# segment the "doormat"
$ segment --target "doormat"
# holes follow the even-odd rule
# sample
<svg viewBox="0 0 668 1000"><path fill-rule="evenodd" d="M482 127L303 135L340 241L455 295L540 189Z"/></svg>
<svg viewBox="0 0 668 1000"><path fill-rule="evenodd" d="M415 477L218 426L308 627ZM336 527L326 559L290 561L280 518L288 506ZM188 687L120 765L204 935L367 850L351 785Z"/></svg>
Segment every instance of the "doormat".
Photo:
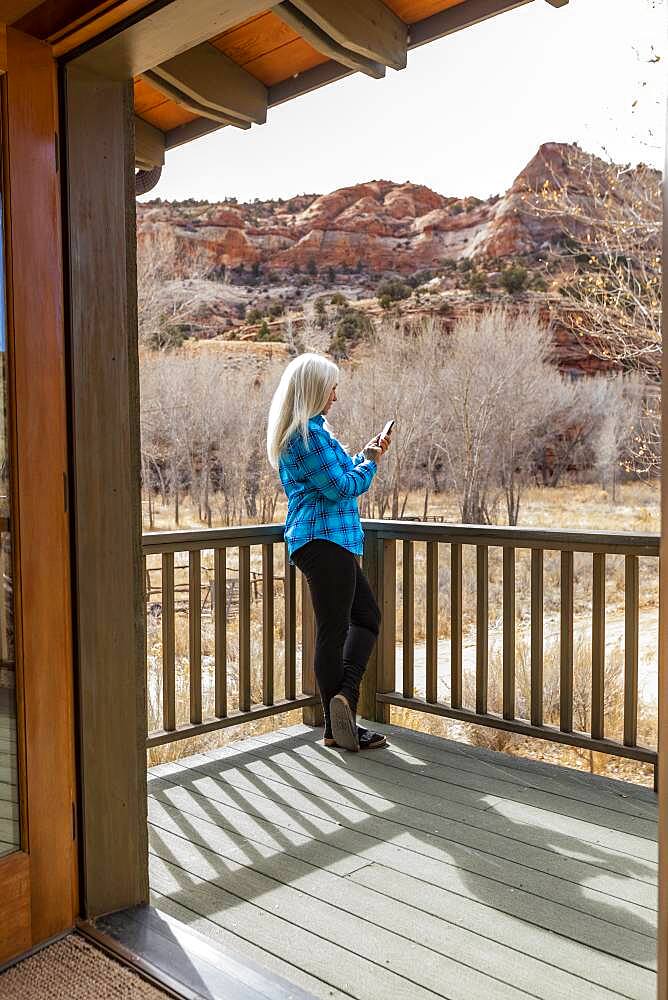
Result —
<svg viewBox="0 0 668 1000"><path fill-rule="evenodd" d="M114 960L76 934L71 934L22 961L0 975L0 1000L164 1000L168 995L151 985L124 965Z"/></svg>

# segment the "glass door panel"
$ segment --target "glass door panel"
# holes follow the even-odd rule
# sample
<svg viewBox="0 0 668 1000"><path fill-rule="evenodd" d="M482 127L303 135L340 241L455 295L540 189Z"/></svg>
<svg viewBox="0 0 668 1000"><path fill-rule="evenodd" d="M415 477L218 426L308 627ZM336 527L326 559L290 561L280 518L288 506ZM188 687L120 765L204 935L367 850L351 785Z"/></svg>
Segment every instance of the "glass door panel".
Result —
<svg viewBox="0 0 668 1000"><path fill-rule="evenodd" d="M0 857L20 848L20 829L17 738L17 693L14 639L12 556L12 532L8 419L7 312L6 308L3 193L0 188Z"/></svg>

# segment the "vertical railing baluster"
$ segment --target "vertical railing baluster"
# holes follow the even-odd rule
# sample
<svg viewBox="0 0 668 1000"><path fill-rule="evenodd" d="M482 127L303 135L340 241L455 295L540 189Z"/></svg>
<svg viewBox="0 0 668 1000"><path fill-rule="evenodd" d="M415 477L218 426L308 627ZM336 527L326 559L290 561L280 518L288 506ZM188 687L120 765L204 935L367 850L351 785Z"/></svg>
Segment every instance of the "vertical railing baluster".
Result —
<svg viewBox="0 0 668 1000"><path fill-rule="evenodd" d="M542 549L534 548L531 552L531 635L530 668L531 681L530 706L531 723L535 726L543 726L543 629L544 625L543 616L544 603L543 596L543 574L544 554Z"/></svg>
<svg viewBox="0 0 668 1000"><path fill-rule="evenodd" d="M191 550L189 554L189 673L190 695L190 722L195 725L202 722L201 639L201 550Z"/></svg>
<svg viewBox="0 0 668 1000"><path fill-rule="evenodd" d="M215 548L214 553L214 626L215 630L214 663L214 713L219 719L227 716L227 581L226 548Z"/></svg>
<svg viewBox="0 0 668 1000"><path fill-rule="evenodd" d="M403 640L403 697L408 698L414 697L414 626L415 620L414 597L414 542L406 539L403 543L403 592L402 596Z"/></svg>
<svg viewBox="0 0 668 1000"><path fill-rule="evenodd" d="M284 695L287 700L293 700L296 696L296 568L289 560L287 545L284 545L284 654L285 688Z"/></svg>
<svg viewBox="0 0 668 1000"><path fill-rule="evenodd" d="M262 547L262 577L263 651L263 703L268 706L274 704L274 558L273 543L264 543Z"/></svg>
<svg viewBox="0 0 668 1000"><path fill-rule="evenodd" d="M383 539L381 561L381 631L380 640L381 644L378 683L378 693L392 693L396 687L396 574L396 539ZM383 711L376 714L384 716L385 720L389 723L390 707L383 705Z"/></svg>
<svg viewBox="0 0 668 1000"><path fill-rule="evenodd" d="M250 556L250 545L240 545L238 550L239 570L239 710L247 713L251 708L251 655L250 651L251 601Z"/></svg>
<svg viewBox="0 0 668 1000"><path fill-rule="evenodd" d="M175 620L174 597L174 552L162 552L162 561L161 588L162 596L162 659L163 673L162 678L163 706L163 730L168 731L174 731L176 727L175 668Z"/></svg>
<svg viewBox="0 0 668 1000"><path fill-rule="evenodd" d="M488 590L488 547L484 545L476 545L476 692L475 697L477 714L486 714L488 710L488 623L489 613Z"/></svg>
<svg viewBox="0 0 668 1000"><path fill-rule="evenodd" d="M593 553L592 620L592 681L591 734L593 739L603 739L605 730L604 717L604 707L605 685L604 677L605 661L605 582L606 562L605 553Z"/></svg>
<svg viewBox="0 0 668 1000"><path fill-rule="evenodd" d="M624 745L635 746L637 742L638 690L639 639L639 556L625 555L625 653L624 676Z"/></svg>
<svg viewBox="0 0 668 1000"><path fill-rule="evenodd" d="M436 703L438 698L438 542L428 541L426 545L426 635L425 639L426 649L426 701L430 703Z"/></svg>
<svg viewBox="0 0 668 1000"><path fill-rule="evenodd" d="M562 732L573 732L573 673L574 637L574 553L570 551L561 551L560 638L560 728Z"/></svg>
<svg viewBox="0 0 668 1000"><path fill-rule="evenodd" d="M453 708L461 709L462 705L463 629L463 603L462 599L463 583L462 544L453 542L450 547L451 569L451 680L450 703Z"/></svg>
<svg viewBox="0 0 668 1000"><path fill-rule="evenodd" d="M510 720L515 719L515 629L516 625L515 588L515 549L507 545L503 550L503 609L502 613L503 623L503 718Z"/></svg>

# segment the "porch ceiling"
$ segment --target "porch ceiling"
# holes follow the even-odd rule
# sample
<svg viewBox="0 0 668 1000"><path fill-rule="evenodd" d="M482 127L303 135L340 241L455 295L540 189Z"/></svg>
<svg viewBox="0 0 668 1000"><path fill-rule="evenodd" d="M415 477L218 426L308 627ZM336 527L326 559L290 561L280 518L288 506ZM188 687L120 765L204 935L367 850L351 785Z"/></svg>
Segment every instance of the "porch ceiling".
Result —
<svg viewBox="0 0 668 1000"><path fill-rule="evenodd" d="M406 64L407 50L533 0L286 0L267 9L261 0L231 0L223 5L213 0L171 0L158 7L154 0L48 0L37 5L30 0L7 0L15 27L51 43L57 56L64 57L102 35L101 44L81 57L88 66L118 78L133 76L137 122L137 165L146 169L163 163L165 150L227 125L245 128L264 123L271 107L358 71L381 78L388 67L401 70ZM569 0L546 0L556 8Z"/></svg>

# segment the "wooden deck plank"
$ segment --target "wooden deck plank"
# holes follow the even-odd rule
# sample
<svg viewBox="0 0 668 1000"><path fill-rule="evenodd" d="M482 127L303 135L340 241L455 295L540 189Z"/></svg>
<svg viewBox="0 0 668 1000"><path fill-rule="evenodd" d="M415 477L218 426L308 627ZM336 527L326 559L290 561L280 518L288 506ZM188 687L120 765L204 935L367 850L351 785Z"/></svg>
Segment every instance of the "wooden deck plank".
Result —
<svg viewBox="0 0 668 1000"><path fill-rule="evenodd" d="M292 963L316 979L320 979L328 985L360 1000L379 995L410 997L416 1000L430 1000L439 995L417 987L409 993L403 980L391 972L358 955L355 950L344 949L323 937L242 899L172 863L156 858L153 854L150 859L151 884L160 893L174 899L184 906L261 947L270 955L280 958L290 954Z"/></svg>
<svg viewBox="0 0 668 1000"><path fill-rule="evenodd" d="M315 997L321 997L325 1000L349 1000L349 995L324 984L293 964L271 954L254 943L241 937L205 916L200 915L167 896L152 889L151 894L151 905L165 914L178 920L223 946L252 961L262 965L269 971L291 981Z"/></svg>
<svg viewBox="0 0 668 1000"><path fill-rule="evenodd" d="M598 825L569 820L545 810L531 810L531 823L526 822L527 808L517 810L513 803L505 803L500 799L471 796L466 790L463 799L459 786L452 790L440 785L428 785L426 793L420 785L419 774L415 780L397 780L392 771L374 772L371 779L366 770L350 773L355 765L336 754L305 746L292 748L289 752L279 750L265 752L252 740L245 743L252 751L246 762L249 769L258 768L254 760L272 762L276 765L274 778L291 783L282 771L303 770L327 781L326 798L335 793L338 785L346 789L341 800L345 804L355 803L354 792L364 804L369 796L378 795L398 804L403 803L413 810L431 812L449 819L458 819L470 826L495 829L503 835L538 846L545 846L546 833L542 832L537 842L532 828L552 832L553 837L566 836L572 838L575 851L581 854L581 841L619 854L620 873L656 883L656 846L654 841L616 833ZM503 809L518 816L518 821L503 818L498 826L499 811ZM229 758L216 752L203 755L216 764ZM630 872L629 855L637 860ZM197 765L206 768L206 763Z"/></svg>
<svg viewBox="0 0 668 1000"><path fill-rule="evenodd" d="M319 731L297 726L149 770L152 888L157 904L207 932L239 943L318 997L432 997L539 998L543 1000L652 1000L654 995L656 878L655 798L644 789L381 725L391 736L391 750L355 756L322 748Z"/></svg>
<svg viewBox="0 0 668 1000"><path fill-rule="evenodd" d="M637 1000L654 1000L656 981L653 972L552 933L510 914L505 914L473 898L466 899L441 888L374 864L365 867L352 875L351 880L409 904L417 910L422 910L474 931L481 938L481 948L486 948L488 940L507 942L524 956L532 956L558 969L577 971L582 978L583 988L576 998L585 997L588 983L619 991L622 995Z"/></svg>
<svg viewBox="0 0 668 1000"><path fill-rule="evenodd" d="M557 783L581 789L584 799L588 800L587 789L609 794L611 803L617 803L620 798L631 803L637 803L650 808L650 815L656 817L657 803L656 793L649 787L569 767L562 766L456 741L445 737L388 724L373 722L375 729L388 733L393 745L403 743L419 747L426 747L448 756L454 755L460 759L462 768L466 766L466 762L481 761L499 771L524 772L530 784L532 777L549 779ZM321 741L322 733L300 723L274 732L262 734L261 739L266 742L300 736L303 743L317 743ZM647 815L645 809L637 815Z"/></svg>
<svg viewBox="0 0 668 1000"><path fill-rule="evenodd" d="M482 852L494 858L502 858L577 884L585 882L601 891L652 908L656 908L656 866L639 863L627 855L616 854L600 848L592 849L585 858L581 843L575 840L571 843L544 835L542 843L531 828L523 824L517 832L507 825L502 832L476 826L467 821L466 816L461 820L451 818L438 799L419 796L402 786L388 783L383 789L380 782L372 789L350 776L343 793L330 783L331 772L326 766L321 769L322 783L298 762L289 761L286 769L294 772L298 786L303 787L304 775L308 778L308 791L327 800L383 816L391 809L393 819L407 829L426 832ZM492 818L489 810L482 814L483 823ZM254 772L256 761L248 761L248 768ZM527 830L531 833L533 843L526 843Z"/></svg>
<svg viewBox="0 0 668 1000"><path fill-rule="evenodd" d="M386 963L400 980L394 987L400 992L407 982L416 995L446 996L451 1000L469 1000L473 996L485 995L491 999L520 1000L522 993L495 976L482 975L463 961L457 961L401 934L390 931L368 919L366 912L359 916L353 903L348 910L345 905L346 890L352 898L355 894L353 886L347 887L339 877L306 873L295 859L277 857L273 865L287 882L263 874L259 858L253 868L243 865L228 857L221 857L203 845L161 829L152 839L151 854L180 867L189 874L206 881L208 885L221 888L258 909L279 917L306 932L316 929L320 935L325 928L329 942L376 965L378 977L385 972ZM307 894L301 887L309 876L323 889L326 884L327 897ZM300 882L300 888L293 887L290 883L296 877ZM332 895L343 905L335 905L331 900ZM410 932L414 927L410 922L404 931Z"/></svg>
<svg viewBox="0 0 668 1000"><path fill-rule="evenodd" d="M390 777L394 780L408 780L412 787L417 777L423 784L436 790L439 782L475 793L516 802L573 819L581 820L644 839L656 840L657 827L654 819L627 813L622 806L618 809L598 803L584 801L574 794L566 795L562 789L549 792L502 775L480 770L464 770L459 766L434 760L429 762L428 773L422 759L407 759L407 755L392 746L373 755L356 755L345 763L345 768L355 772Z"/></svg>
<svg viewBox="0 0 668 1000"><path fill-rule="evenodd" d="M362 884L357 884L325 869L314 867L285 853L268 850L258 854L257 845L230 846L229 838L210 820L191 818L186 830L183 826L183 815L177 810L154 803L150 815L152 843L157 843L156 854L161 853L163 831L170 832L225 859L219 866L225 888L234 893L234 874L226 862L232 861L253 869L286 886L293 886L301 892L348 912L363 915L365 922L383 928L404 938L411 933L419 935L419 943L434 952L507 984L516 986L544 1000L561 1000L565 997L581 997L582 977L553 966L547 971L543 962L524 954L518 968L518 949L489 939L482 942L479 933L459 927L416 906L393 899ZM588 996L606 1000L619 995L616 989L612 991L590 983Z"/></svg>
<svg viewBox="0 0 668 1000"><path fill-rule="evenodd" d="M657 810L656 796L650 792L651 798L641 799L629 796L627 783L621 783L623 791L612 792L609 788L599 788L591 782L591 774L584 775L584 782L576 783L571 776L572 772L564 773L564 768L555 768L556 774L546 774L527 768L522 769L505 766L503 761L491 761L469 756L464 753L455 753L446 748L437 748L430 745L416 745L409 740L392 733L391 742L391 753L400 758L419 762L422 767L426 761L520 785L525 788L530 788L561 796L655 822ZM268 745L267 733L254 738Z"/></svg>
<svg viewBox="0 0 668 1000"><path fill-rule="evenodd" d="M639 1000L647 995L644 990L648 981L653 981L653 975L621 961L524 921L513 914L505 914L479 900L442 889L427 889L425 883L403 875L395 869L390 871L377 864L370 864L351 853L355 848L363 850L363 840L352 841L350 858L357 866L354 880L367 883L362 871L369 872L371 887L393 898L404 880L412 884L419 900L421 893L428 892L422 908L429 912L435 912L455 925L480 934L484 938L512 947L564 970L587 969L590 981L611 989L624 987L624 993ZM301 834L304 825L299 816L295 821L286 810L274 825L270 820L247 817L256 823L253 840L273 849L295 855L291 844L296 836L301 844L309 839ZM245 832L247 827L237 827L239 811L227 803L208 801L185 790L167 786L170 801L181 801L183 796L190 796L189 812L209 819L217 825ZM327 864L327 851L333 859L332 871L342 853L331 842L337 831L337 824L323 822L313 834L312 853L302 849L299 854L313 864ZM380 884L370 876L373 870L384 873ZM441 909L433 910L430 900L434 893ZM198 797L204 804L198 809ZM324 838L319 844L317 836ZM635 985L641 988L634 992Z"/></svg>
<svg viewBox="0 0 668 1000"><path fill-rule="evenodd" d="M368 862L332 845L286 827L280 827L257 816L247 814L243 809L231 807L229 803L222 804L162 779L152 779L149 797L149 813L157 807L167 808L170 813L179 812L183 817L185 827L195 819L207 820L215 823L221 835L225 833L230 848L242 849L251 843L257 845L257 850L283 851L314 866L324 868L338 875L348 875Z"/></svg>
<svg viewBox="0 0 668 1000"><path fill-rule="evenodd" d="M243 774L207 776L206 769L201 779L195 779L198 788L214 799L220 784L229 785L246 799L259 792L284 808L290 807L303 814L306 828L316 819L333 821L339 828L332 834L332 842L340 848L463 893L473 892L478 898L492 897L501 908L521 907L524 914L537 914L535 920L561 933L650 967L654 961L655 942L652 936L655 914L650 910L583 886L578 886L489 856L430 834L407 831L401 821L394 821L392 808L384 815L372 815L359 808L339 804L335 805L300 788L266 779L254 782L253 775Z"/></svg>

